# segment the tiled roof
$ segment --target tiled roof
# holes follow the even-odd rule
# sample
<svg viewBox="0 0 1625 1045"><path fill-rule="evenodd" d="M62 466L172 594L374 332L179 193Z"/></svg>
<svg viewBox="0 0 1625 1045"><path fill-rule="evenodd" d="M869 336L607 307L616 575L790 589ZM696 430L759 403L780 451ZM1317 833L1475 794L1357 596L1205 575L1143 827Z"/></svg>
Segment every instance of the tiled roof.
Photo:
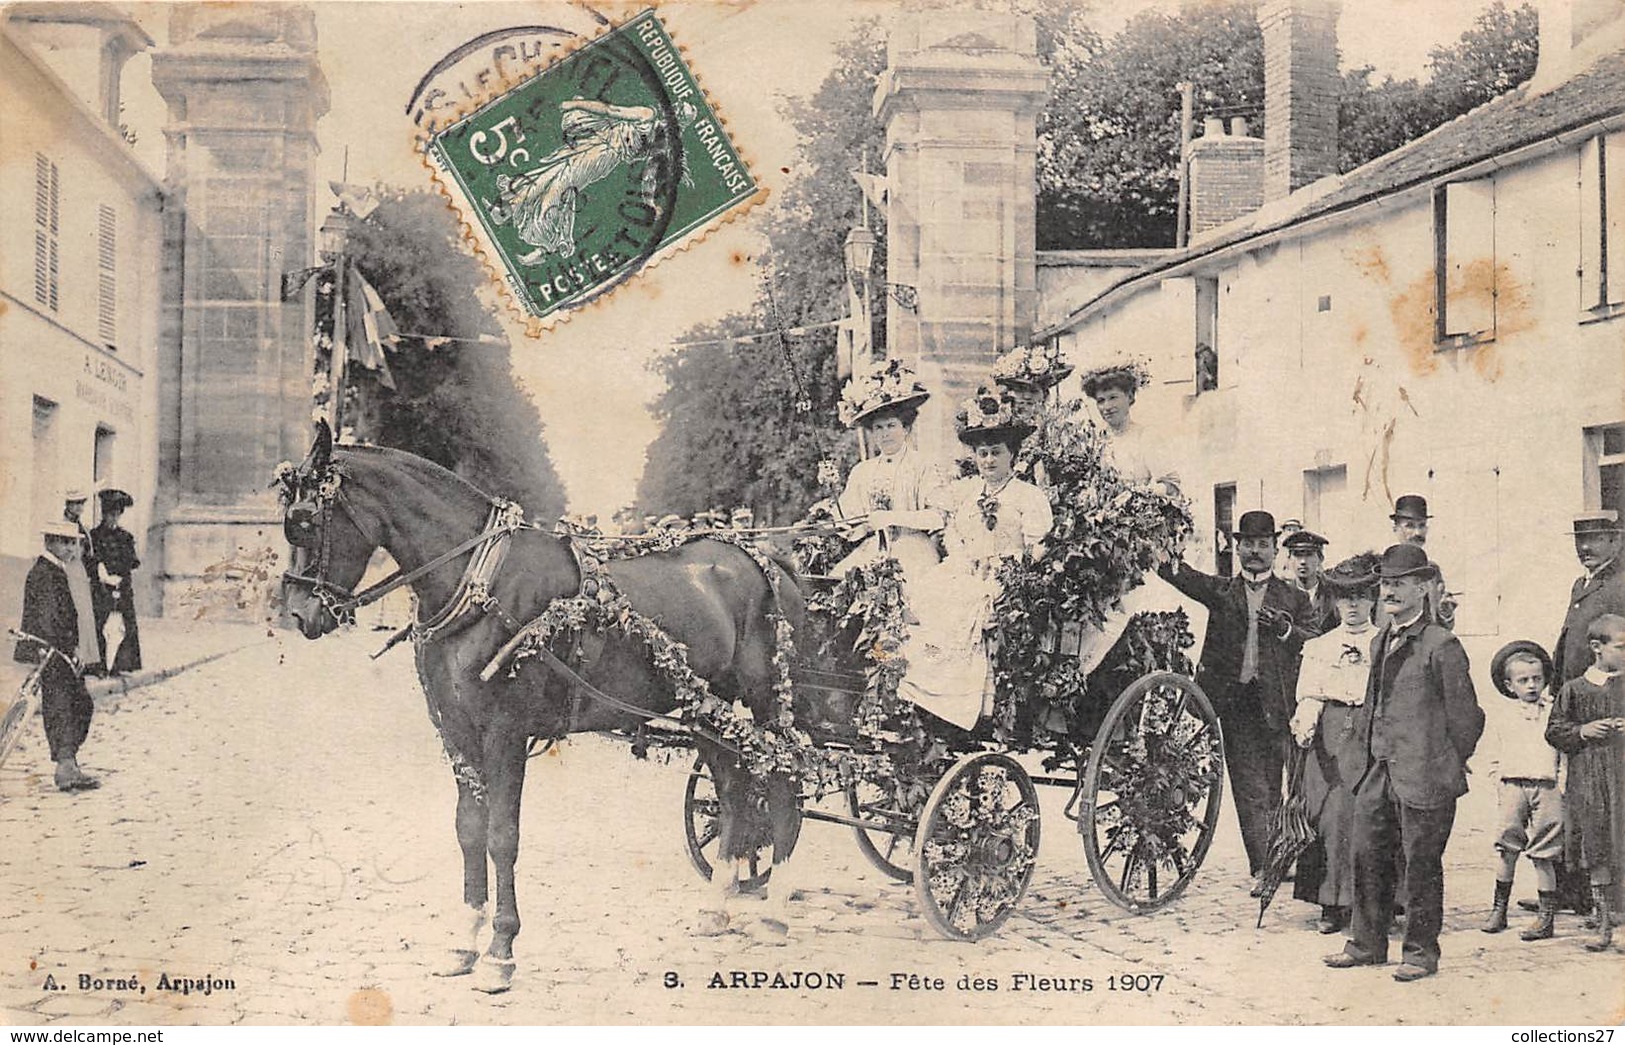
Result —
<svg viewBox="0 0 1625 1045"><path fill-rule="evenodd" d="M1073 317L1129 283L1259 236L1374 200L1625 111L1625 50L1605 55L1584 72L1543 93L1531 93L1527 83L1338 178L1329 185L1302 190L1304 204L1281 211L1268 207L1251 221L1243 219L1196 246L1180 250L1117 281L1071 313Z"/></svg>

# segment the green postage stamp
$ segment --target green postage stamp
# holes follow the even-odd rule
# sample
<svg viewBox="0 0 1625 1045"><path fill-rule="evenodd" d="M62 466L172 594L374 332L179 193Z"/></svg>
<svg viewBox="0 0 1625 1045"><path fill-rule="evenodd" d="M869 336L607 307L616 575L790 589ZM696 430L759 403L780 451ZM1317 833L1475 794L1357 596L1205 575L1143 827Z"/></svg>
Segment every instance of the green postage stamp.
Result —
<svg viewBox="0 0 1625 1045"><path fill-rule="evenodd" d="M760 188L679 51L652 10L640 14L513 87L434 134L426 148L441 184L491 263L522 308L533 318L557 317L597 299L757 195Z"/></svg>

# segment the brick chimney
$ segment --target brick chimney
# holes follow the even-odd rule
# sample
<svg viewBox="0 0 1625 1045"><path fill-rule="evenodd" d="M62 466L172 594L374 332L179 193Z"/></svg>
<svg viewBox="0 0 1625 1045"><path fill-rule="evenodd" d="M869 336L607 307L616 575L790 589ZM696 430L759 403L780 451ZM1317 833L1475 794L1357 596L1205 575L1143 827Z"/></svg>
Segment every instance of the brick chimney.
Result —
<svg viewBox="0 0 1625 1045"><path fill-rule="evenodd" d="M1239 118L1231 120L1231 133L1226 135L1222 119L1211 117L1205 120L1203 135L1191 143L1189 150L1190 180L1190 229L1193 237L1257 210L1263 204L1265 142L1249 135L1245 121Z"/></svg>
<svg viewBox="0 0 1625 1045"><path fill-rule="evenodd" d="M1265 72L1264 200L1277 200L1311 182L1337 172L1337 113L1340 81L1336 42L1337 0L1259 0L1258 16L1263 38Z"/></svg>

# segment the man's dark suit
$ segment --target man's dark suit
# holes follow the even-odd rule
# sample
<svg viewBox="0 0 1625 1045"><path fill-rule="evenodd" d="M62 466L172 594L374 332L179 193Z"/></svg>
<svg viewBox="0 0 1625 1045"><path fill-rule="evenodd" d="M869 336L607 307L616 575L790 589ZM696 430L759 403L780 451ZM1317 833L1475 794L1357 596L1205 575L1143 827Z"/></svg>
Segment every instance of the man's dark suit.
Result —
<svg viewBox="0 0 1625 1045"><path fill-rule="evenodd" d="M1283 639L1280 629L1259 625L1256 678L1244 684L1241 678L1248 628L1247 582L1241 577L1217 577L1201 573L1182 563L1174 570L1163 569L1163 576L1179 590L1203 604L1210 611L1197 682L1212 700L1223 729L1226 764L1251 872L1256 874L1266 863L1270 840L1268 821L1280 804L1285 751L1290 740L1288 726L1294 707L1302 642L1316 633L1309 623L1312 611L1304 592L1272 575L1265 583L1263 607L1288 613L1295 624Z"/></svg>
<svg viewBox="0 0 1625 1045"><path fill-rule="evenodd" d="M1329 588L1324 584L1318 584L1312 597L1305 593L1311 608L1310 617L1303 624L1317 636L1325 633L1340 625L1341 619L1335 600Z"/></svg>
<svg viewBox="0 0 1625 1045"><path fill-rule="evenodd" d="M1465 767L1483 731L1484 715L1478 704L1465 650L1450 630L1429 621L1425 609L1420 617L1401 629L1387 624L1371 642L1372 671L1355 726L1367 746L1366 768L1354 787L1355 906L1352 939L1346 951L1364 961L1386 961L1388 930L1396 886L1394 852L1404 851L1406 930L1403 946L1404 962L1430 970L1437 969L1443 902L1442 855L1453 825L1457 799L1467 791Z"/></svg>
<svg viewBox="0 0 1625 1045"><path fill-rule="evenodd" d="M1554 694L1561 690L1563 684L1584 673L1593 661L1587 638L1587 629L1596 618L1604 614L1625 615L1625 577L1616 558L1601 568L1595 576L1578 578L1573 584L1569 606L1558 639L1553 648L1554 677L1550 688Z"/></svg>
<svg viewBox="0 0 1625 1045"><path fill-rule="evenodd" d="M39 643L25 639L18 642L13 659L23 663L45 663L41 675L41 709L52 761L74 758L87 735L94 707L82 677L80 667L70 660L77 650L79 637L78 618L65 571L53 558L40 555L26 578L20 631L38 638L63 655L48 654Z"/></svg>

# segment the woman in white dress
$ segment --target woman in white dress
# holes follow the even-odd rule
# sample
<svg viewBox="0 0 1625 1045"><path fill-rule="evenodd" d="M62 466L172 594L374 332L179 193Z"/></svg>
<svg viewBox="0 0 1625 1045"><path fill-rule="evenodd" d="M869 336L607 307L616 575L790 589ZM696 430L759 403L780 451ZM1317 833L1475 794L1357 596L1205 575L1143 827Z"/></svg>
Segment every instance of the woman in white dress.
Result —
<svg viewBox="0 0 1625 1045"><path fill-rule="evenodd" d="M837 502L841 519L850 522L846 533L861 542L833 571L839 576L854 567L889 555L901 564L905 578L911 580L939 561L933 534L943 529L946 503L946 482L941 470L912 444L912 430L919 408L930 394L900 360L891 360L881 369L853 377L844 391L839 414L848 427L863 427L870 456L855 465Z"/></svg>
<svg viewBox="0 0 1625 1045"><path fill-rule="evenodd" d="M1034 427L1017 416L1014 401L983 389L958 413L958 438L972 450L978 475L955 482L949 490L949 519L945 532L946 556L940 564L919 576L909 590L910 607L917 618L902 652L909 666L898 693L941 719L965 729L974 728L992 694L985 631L991 608L1000 591L996 571L1006 558L1043 555L1043 542L1054 520L1047 496L1036 485L1014 477L1013 465L1021 443Z"/></svg>
<svg viewBox="0 0 1625 1045"><path fill-rule="evenodd" d="M1168 465L1159 447L1146 429L1132 420L1132 411L1138 391L1149 383L1150 375L1144 363L1137 360L1100 367L1086 372L1081 379L1084 392L1093 400L1105 424L1108 435L1108 452L1112 463L1125 480L1134 485L1151 486L1170 496L1179 494L1179 478L1176 471Z"/></svg>

